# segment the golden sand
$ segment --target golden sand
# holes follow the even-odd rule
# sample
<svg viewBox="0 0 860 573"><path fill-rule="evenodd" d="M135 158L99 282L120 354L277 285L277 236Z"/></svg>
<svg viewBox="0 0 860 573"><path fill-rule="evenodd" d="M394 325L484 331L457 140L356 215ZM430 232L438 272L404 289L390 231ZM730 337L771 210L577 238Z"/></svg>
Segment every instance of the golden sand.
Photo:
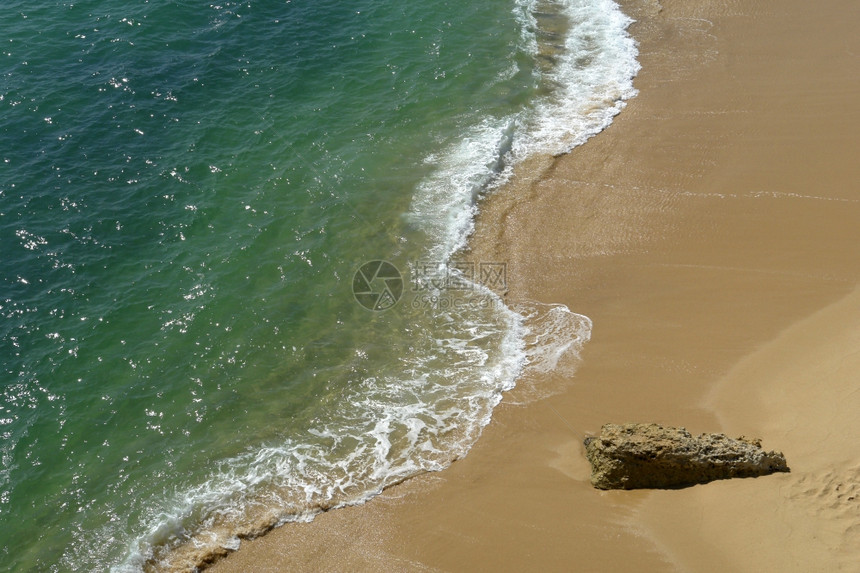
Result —
<svg viewBox="0 0 860 573"><path fill-rule="evenodd" d="M525 381L507 395L471 454L445 471L411 479L362 506L327 512L309 524L291 524L244 546L212 570L256 572L294 570L363 571L853 571L860 562L860 310L860 33L860 4L856 0L706 1L660 3L655 0L628 0L622 6L637 22L630 30L640 44L639 95L607 130L565 157L536 159L522 169L513 183L483 203L471 255L477 259L508 262L509 300L560 303L593 319L594 329L575 376L560 372ZM597 491L591 487L581 439L605 423L638 421L684 426L692 432L716 432L761 437L765 448L785 451L792 473L664 491Z"/></svg>

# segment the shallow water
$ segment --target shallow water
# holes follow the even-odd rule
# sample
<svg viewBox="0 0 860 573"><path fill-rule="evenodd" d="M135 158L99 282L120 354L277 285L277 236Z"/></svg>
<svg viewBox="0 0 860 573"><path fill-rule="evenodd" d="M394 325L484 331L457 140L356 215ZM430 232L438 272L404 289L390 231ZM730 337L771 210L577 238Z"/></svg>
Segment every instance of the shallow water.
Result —
<svg viewBox="0 0 860 573"><path fill-rule="evenodd" d="M632 92L636 48L625 32L628 22L613 3L595 0L546 3L473 1L424 5L383 2L125 3L110 2L5 2L0 10L4 33L0 74L0 351L2 386L0 401L0 564L14 570L136 570L192 537L201 553L237 543L236 536L365 498L416 472L440 469L465 454L524 365L563 347L573 352L588 338L588 319L568 312L569 325L545 340L497 296L504 287L504 260L459 265L456 256L471 228L477 198L503 181L517 161L535 152L561 153L605 127ZM355 282L364 262L387 260L400 276L378 276ZM397 303L369 310L360 304L362 289L393 293Z"/></svg>

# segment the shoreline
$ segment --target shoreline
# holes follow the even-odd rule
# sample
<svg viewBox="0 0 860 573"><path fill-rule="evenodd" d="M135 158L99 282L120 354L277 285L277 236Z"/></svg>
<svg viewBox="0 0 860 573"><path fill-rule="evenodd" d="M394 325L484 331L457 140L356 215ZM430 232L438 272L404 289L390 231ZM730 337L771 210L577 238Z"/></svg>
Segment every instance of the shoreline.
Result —
<svg viewBox="0 0 860 573"><path fill-rule="evenodd" d="M508 186L482 203L470 254L476 260L508 261L510 301L561 303L593 320L594 328L575 376L554 372L508 391L471 453L441 473L421 475L390 488L369 503L319 515L312 523L290 524L252 541L213 567L211 571L352 570L398 569L424 571L549 569L622 570L635 563L638 571L759 571L770 563L786 571L838 570L860 560L860 551L846 534L860 527L852 487L859 477L857 430L850 427L860 367L852 352L860 323L856 245L860 243L860 172L853 158L860 121L855 105L860 79L848 73L860 50L851 28L859 9L848 0L831 0L814 6L788 0L777 10L756 1L743 6L705 1L663 8L656 2L622 1L623 11L638 22L630 29L640 46L639 94L605 131L565 156L534 158ZM581 439L607 422L650 421L687 427L693 433L717 431L761 437L767 449L784 450L793 473L668 491L598 492L591 487Z"/></svg>

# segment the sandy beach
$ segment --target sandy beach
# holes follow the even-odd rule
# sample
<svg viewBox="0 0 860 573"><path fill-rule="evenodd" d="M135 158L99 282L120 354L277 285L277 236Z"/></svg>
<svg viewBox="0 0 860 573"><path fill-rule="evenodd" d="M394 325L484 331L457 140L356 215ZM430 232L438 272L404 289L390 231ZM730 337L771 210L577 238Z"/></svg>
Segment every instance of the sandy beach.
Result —
<svg viewBox="0 0 860 573"><path fill-rule="evenodd" d="M574 373L565 367L549 374L528 374L504 400L471 453L445 471L410 479L363 505L330 511L307 524L290 524L252 541L211 568L213 572L324 571L856 571L860 562L860 246L860 34L860 5L855 0L676 2L628 0L621 5L636 22L629 30L639 43L641 71L635 83L639 93L608 129L566 156L537 158L520 170L512 183L483 202L470 254L475 261L506 261L510 302L560 303L591 318L595 326ZM581 440L608 422L656 422L701 431L760 437L765 448L784 451L792 472L759 478L723 481L679 490L601 492L591 487Z"/></svg>

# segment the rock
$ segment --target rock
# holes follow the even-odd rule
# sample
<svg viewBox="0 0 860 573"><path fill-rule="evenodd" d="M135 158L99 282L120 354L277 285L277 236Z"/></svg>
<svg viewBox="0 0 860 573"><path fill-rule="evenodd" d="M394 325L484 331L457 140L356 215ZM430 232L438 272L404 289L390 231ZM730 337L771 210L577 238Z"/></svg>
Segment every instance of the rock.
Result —
<svg viewBox="0 0 860 573"><path fill-rule="evenodd" d="M670 488L706 483L713 480L740 477L751 477L789 470L782 452L764 451L759 440L742 437L736 440L721 434L703 434L695 438L684 428L665 427L653 424L607 424L602 427L600 436L585 438L586 455L592 467L591 483L595 488L605 489Z"/></svg>

